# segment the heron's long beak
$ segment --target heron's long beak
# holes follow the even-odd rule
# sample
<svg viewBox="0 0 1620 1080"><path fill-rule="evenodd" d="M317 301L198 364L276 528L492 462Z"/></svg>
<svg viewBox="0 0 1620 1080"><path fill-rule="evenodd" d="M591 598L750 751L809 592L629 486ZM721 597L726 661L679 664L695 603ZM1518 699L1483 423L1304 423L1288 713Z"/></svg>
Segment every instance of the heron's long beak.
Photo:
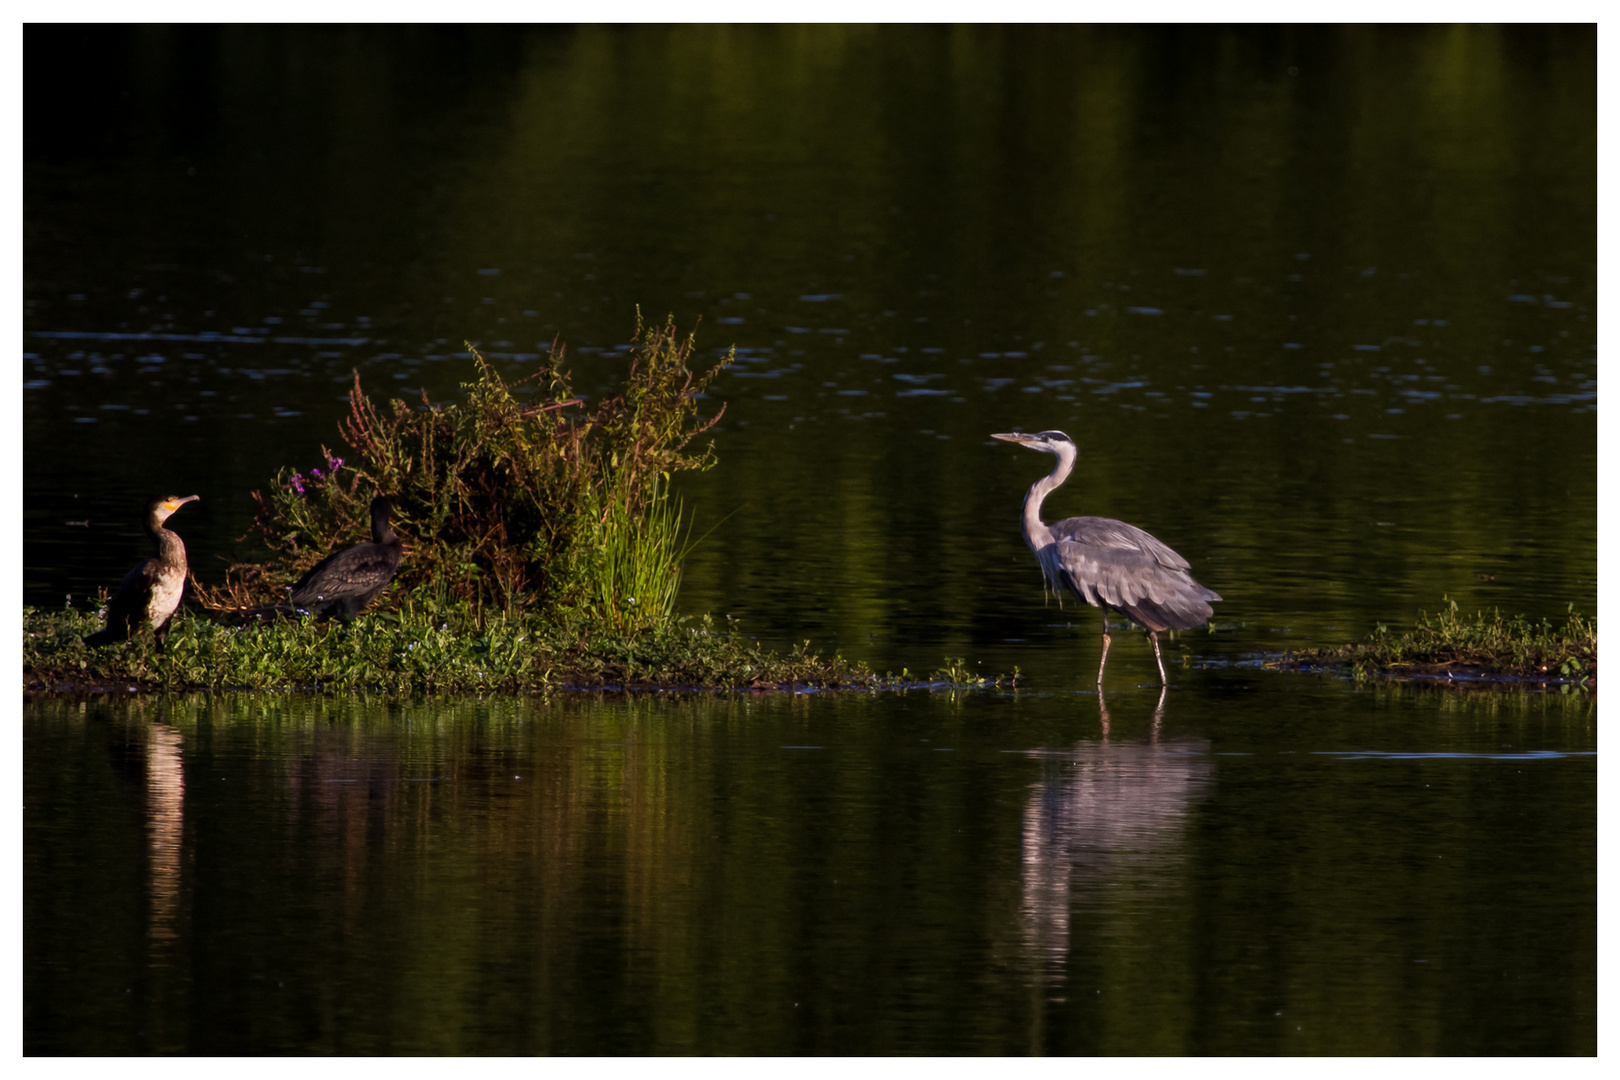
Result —
<svg viewBox="0 0 1620 1080"><path fill-rule="evenodd" d="M992 438L1004 441L1012 442L1024 445L1032 445L1038 441L1029 435L1019 433L993 433Z"/></svg>

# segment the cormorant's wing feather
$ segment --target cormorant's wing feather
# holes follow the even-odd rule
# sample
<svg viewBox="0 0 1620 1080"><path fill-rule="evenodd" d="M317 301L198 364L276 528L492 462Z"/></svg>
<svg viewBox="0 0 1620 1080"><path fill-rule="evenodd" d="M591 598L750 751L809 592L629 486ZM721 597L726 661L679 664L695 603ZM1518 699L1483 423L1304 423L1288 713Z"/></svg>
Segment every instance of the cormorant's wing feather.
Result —
<svg viewBox="0 0 1620 1080"><path fill-rule="evenodd" d="M147 558L128 570L107 605L107 622L110 627L115 620L137 622L144 616L147 602L152 593L159 569L159 561L155 558Z"/></svg>
<svg viewBox="0 0 1620 1080"><path fill-rule="evenodd" d="M291 600L295 603L307 603L319 598L330 599L364 595L378 589L392 579L400 560L399 546L364 543L333 554L314 566L292 587Z"/></svg>

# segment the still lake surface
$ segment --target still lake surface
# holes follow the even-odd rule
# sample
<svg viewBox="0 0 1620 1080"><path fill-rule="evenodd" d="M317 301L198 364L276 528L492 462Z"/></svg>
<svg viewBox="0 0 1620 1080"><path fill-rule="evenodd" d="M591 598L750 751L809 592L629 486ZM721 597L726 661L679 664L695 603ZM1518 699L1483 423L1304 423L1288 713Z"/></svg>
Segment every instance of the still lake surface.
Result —
<svg viewBox="0 0 1620 1080"><path fill-rule="evenodd" d="M804 640L889 671L930 672L947 657L1023 678L1019 692L385 700L358 695L217 695L23 702L24 1042L28 1053L1594 1053L1596 1049L1596 695L1375 686L1257 669L1268 652L1355 640L1443 603L1551 618L1597 611L1596 51L1592 28L1221 29L752 27L450 29L28 27L25 37L23 602L83 605L145 552L138 510L152 492L202 495L174 522L205 582L243 553L255 487L334 448L353 370L373 396L455 396L472 341L515 379L560 337L582 393L611 391L637 316L674 315L711 361L736 353L713 387L718 465L677 482L696 531L678 607L722 615L778 648ZM1043 603L1039 572L1017 533L1020 498L1051 460L989 439L991 432L1057 427L1076 438L1082 461L1047 513L1118 516L1163 538L1222 596L1212 630L1167 642L1168 694L1139 635L1116 633L1104 699L1093 688L1100 624L1094 610Z"/></svg>

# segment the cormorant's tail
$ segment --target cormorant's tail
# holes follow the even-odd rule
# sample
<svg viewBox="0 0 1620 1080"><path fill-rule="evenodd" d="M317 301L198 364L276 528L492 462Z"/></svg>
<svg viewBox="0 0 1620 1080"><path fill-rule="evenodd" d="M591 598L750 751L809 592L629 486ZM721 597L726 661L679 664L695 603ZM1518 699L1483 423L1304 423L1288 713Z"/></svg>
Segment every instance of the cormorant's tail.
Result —
<svg viewBox="0 0 1620 1080"><path fill-rule="evenodd" d="M270 621L275 619L292 617L297 614L296 608L288 604L274 604L247 608L223 609L209 610L208 615L212 620L229 625L244 625L254 622Z"/></svg>

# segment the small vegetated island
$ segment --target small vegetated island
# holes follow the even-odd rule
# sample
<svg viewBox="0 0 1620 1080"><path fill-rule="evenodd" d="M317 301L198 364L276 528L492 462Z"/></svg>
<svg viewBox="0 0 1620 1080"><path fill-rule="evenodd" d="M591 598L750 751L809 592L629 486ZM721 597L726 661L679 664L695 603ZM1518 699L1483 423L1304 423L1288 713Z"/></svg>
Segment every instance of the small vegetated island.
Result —
<svg viewBox="0 0 1620 1080"><path fill-rule="evenodd" d="M806 642L786 655L763 649L731 621L674 615L683 557L694 540L669 478L680 471L710 469L716 458L708 434L725 410L701 416L705 390L732 356L701 372L693 371L694 336L641 323L639 315L623 386L590 409L571 389L560 344L528 378L508 384L469 342L475 374L458 403L392 401L378 409L355 376L340 434L348 448L341 456L324 448L320 466L283 467L256 499L256 559L232 564L221 582L205 583L191 570L185 603L167 622L166 642L145 629L107 646L100 611L24 609L24 682L29 690L159 687L378 689L393 692L545 689L557 687L856 688L927 684L983 685L962 662L949 660L929 678L878 676L861 663L816 654Z"/></svg>
<svg viewBox="0 0 1620 1080"><path fill-rule="evenodd" d="M1578 687L1595 690L1597 679L1597 626L1569 605L1567 619L1560 625L1547 618L1535 622L1522 615L1506 617L1498 610L1465 617L1455 602L1446 598L1437 614L1420 613L1413 630L1401 634L1380 623L1364 643L1292 652L1270 662L1270 666L1296 670L1344 669L1360 680L1375 675L1478 683L1493 681L1557 683L1564 692Z"/></svg>

